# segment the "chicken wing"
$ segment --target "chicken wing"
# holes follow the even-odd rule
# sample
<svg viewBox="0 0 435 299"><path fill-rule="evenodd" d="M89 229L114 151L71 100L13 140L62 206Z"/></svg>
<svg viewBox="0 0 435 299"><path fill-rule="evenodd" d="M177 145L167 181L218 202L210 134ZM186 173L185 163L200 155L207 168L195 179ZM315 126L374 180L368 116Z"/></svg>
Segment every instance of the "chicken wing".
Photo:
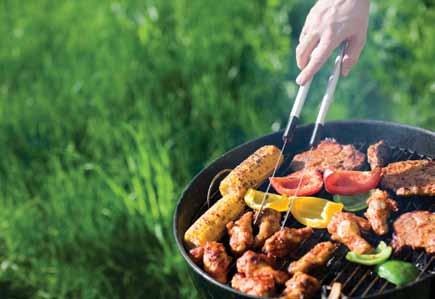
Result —
<svg viewBox="0 0 435 299"><path fill-rule="evenodd" d="M338 246L336 244L328 241L319 243L315 246L308 252L302 257L298 260L293 262L289 265L288 272L292 274L299 272L307 273L316 267L324 266Z"/></svg>
<svg viewBox="0 0 435 299"><path fill-rule="evenodd" d="M398 211L397 202L390 198L389 197L387 192L377 189L375 189L367 200L368 208L364 215L368 220L374 232L378 235L385 235L388 231L388 225L387 221L391 211Z"/></svg>
<svg viewBox="0 0 435 299"><path fill-rule="evenodd" d="M200 246L190 250L189 253L193 261L198 265L202 265L203 263L204 250L204 246Z"/></svg>
<svg viewBox="0 0 435 299"><path fill-rule="evenodd" d="M368 253L373 250L372 246L364 239L361 236L360 228L364 230L370 230L370 223L364 218L355 215L351 213L339 212L334 215L331 220L327 227L328 231L332 236L331 237L332 239L340 242L346 245L350 250L360 254L364 254Z"/></svg>
<svg viewBox="0 0 435 299"><path fill-rule="evenodd" d="M231 283L232 287L245 293L258 296L266 296L271 295L275 292L276 284L284 284L289 277L287 273L274 269L272 266L274 262L272 258L270 258L264 254L258 253L248 250L237 260L237 269L238 273L234 276Z"/></svg>
<svg viewBox="0 0 435 299"><path fill-rule="evenodd" d="M280 229L281 213L275 210L271 209L265 209L259 219L259 231L255 238L254 243L255 247L262 247L266 239L268 238L273 234Z"/></svg>
<svg viewBox="0 0 435 299"><path fill-rule="evenodd" d="M310 298L315 295L318 290L320 289L320 285L319 281L315 278L311 276L301 272L296 272L292 278L285 283L286 287L282 294L280 298L283 299L306 299Z"/></svg>
<svg viewBox="0 0 435 299"><path fill-rule="evenodd" d="M230 239L229 243L232 251L235 255L240 255L252 246L254 242L252 224L253 216L253 212L250 211L241 216L236 222L231 221L226 225Z"/></svg>
<svg viewBox="0 0 435 299"><path fill-rule="evenodd" d="M208 242L203 246L195 248L190 251L191 258L199 265L203 264L204 271L221 283L227 283L227 275L231 261L231 257L229 257L225 251L224 245L220 243L212 241L214 242Z"/></svg>
<svg viewBox="0 0 435 299"><path fill-rule="evenodd" d="M303 240L308 238L312 235L313 231L310 227L307 227L299 229L285 227L281 230L278 231L266 240L264 245L262 249L268 256L279 257L283 257L287 256L295 249L296 249Z"/></svg>
<svg viewBox="0 0 435 299"><path fill-rule="evenodd" d="M236 273L233 277L231 281L231 287L249 295L257 296L261 297L266 296L264 297L272 296L275 291L276 285L274 279L268 276L247 276L242 273Z"/></svg>

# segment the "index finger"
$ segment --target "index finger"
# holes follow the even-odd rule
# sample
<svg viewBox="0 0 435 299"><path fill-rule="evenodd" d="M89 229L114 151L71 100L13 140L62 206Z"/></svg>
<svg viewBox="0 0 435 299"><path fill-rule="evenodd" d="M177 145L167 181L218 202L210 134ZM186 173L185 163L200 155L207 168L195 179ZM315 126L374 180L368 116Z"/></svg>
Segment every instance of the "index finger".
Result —
<svg viewBox="0 0 435 299"><path fill-rule="evenodd" d="M296 80L297 84L303 85L313 77L319 70L327 60L338 43L332 40L327 37L323 36L318 46L314 50L312 54L309 62L307 66L303 69L299 75Z"/></svg>

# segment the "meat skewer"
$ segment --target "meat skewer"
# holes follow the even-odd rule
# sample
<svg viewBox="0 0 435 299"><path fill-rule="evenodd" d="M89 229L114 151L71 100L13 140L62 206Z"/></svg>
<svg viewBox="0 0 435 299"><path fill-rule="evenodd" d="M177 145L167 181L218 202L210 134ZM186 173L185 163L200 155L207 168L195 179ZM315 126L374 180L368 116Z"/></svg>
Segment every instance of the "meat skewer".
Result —
<svg viewBox="0 0 435 299"><path fill-rule="evenodd" d="M220 243L212 241L213 242L208 242L204 245L191 250L189 252L195 262L199 265L203 264L204 271L208 273L212 277L218 281L225 284L227 281L227 275L231 261L231 257L229 257L225 251L224 245Z"/></svg>
<svg viewBox="0 0 435 299"><path fill-rule="evenodd" d="M312 235L313 231L310 227L307 227L299 229L285 227L278 231L266 240L264 245L262 249L268 256L277 257L284 257L290 255L293 250L297 248L302 241L308 238Z"/></svg>
<svg viewBox="0 0 435 299"><path fill-rule="evenodd" d="M313 247L313 248L297 261L291 263L288 268L288 272L292 274L299 272L307 273L313 269L321 266L325 265L332 255L337 248L337 244L328 241L326 242L322 242Z"/></svg>
<svg viewBox="0 0 435 299"><path fill-rule="evenodd" d="M252 246L254 242L252 224L253 216L253 212L251 211L244 214L235 222L231 221L226 225L230 239L229 243L232 251L235 255L240 255Z"/></svg>
<svg viewBox="0 0 435 299"><path fill-rule="evenodd" d="M368 208L364 215L368 220L374 232L378 235L385 235L388 231L388 225L387 221L391 211L397 211L398 209L396 201L395 201L389 197L387 192L377 189L375 189L367 200Z"/></svg>
<svg viewBox="0 0 435 299"><path fill-rule="evenodd" d="M371 245L364 239L361 236L360 228L364 230L370 230L370 224L367 220L363 218L350 213L343 212L339 212L334 215L331 220L327 227L329 234L330 232L332 240L338 241L346 245L350 250L355 252L359 254L365 254L371 252L373 249Z"/></svg>

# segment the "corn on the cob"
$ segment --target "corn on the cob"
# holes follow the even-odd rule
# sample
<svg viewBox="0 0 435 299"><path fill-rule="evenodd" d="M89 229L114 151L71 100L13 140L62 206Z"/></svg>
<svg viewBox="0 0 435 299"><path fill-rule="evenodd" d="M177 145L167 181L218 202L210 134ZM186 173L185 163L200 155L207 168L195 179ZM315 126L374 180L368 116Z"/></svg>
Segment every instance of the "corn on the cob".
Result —
<svg viewBox="0 0 435 299"><path fill-rule="evenodd" d="M221 183L219 188L222 195L224 196L230 194L236 194L242 198L249 188L256 188L266 179L271 175L278 160L280 165L283 160L280 150L276 146L268 145L260 148L251 155L235 168L229 174Z"/></svg>
<svg viewBox="0 0 435 299"><path fill-rule="evenodd" d="M227 223L236 219L244 210L246 206L242 197L235 195L226 195L219 200L199 218L194 223L185 233L184 238L186 245L190 248L192 248L204 245L208 241L218 241L222 236L225 230Z"/></svg>

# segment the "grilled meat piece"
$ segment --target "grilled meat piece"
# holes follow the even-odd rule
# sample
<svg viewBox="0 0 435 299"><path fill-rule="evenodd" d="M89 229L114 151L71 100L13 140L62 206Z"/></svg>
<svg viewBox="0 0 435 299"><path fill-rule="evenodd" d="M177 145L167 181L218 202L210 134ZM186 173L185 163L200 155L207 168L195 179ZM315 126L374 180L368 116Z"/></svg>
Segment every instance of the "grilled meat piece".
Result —
<svg viewBox="0 0 435 299"><path fill-rule="evenodd" d="M398 209L396 201L388 197L388 192L377 189L375 189L371 194L367 201L368 207L367 211L364 215L368 220L374 232L378 235L385 235L388 231L388 225L387 221L391 211L397 211Z"/></svg>
<svg viewBox="0 0 435 299"><path fill-rule="evenodd" d="M254 243L255 247L262 247L266 239L276 232L280 229L281 213L275 210L271 209L265 209L259 219L259 231L255 238Z"/></svg>
<svg viewBox="0 0 435 299"><path fill-rule="evenodd" d="M389 147L386 143L385 141L381 140L376 143L371 145L370 145L367 151L367 160L371 167L371 169L375 169L377 167L383 167L387 164L389 159L390 159L391 152Z"/></svg>
<svg viewBox="0 0 435 299"><path fill-rule="evenodd" d="M392 163L383 168L383 177L381 181L381 187L394 191L397 195L404 196L422 195L423 196L435 196L435 161L423 160L407 160L409 161L404 161Z"/></svg>
<svg viewBox="0 0 435 299"><path fill-rule="evenodd" d="M303 240L309 238L314 231L309 227L298 229L286 227L278 231L266 240L264 245L262 249L268 256L277 257L283 257L287 256L295 249L296 249Z"/></svg>
<svg viewBox="0 0 435 299"><path fill-rule="evenodd" d="M248 250L237 260L237 267L238 273L235 274L231 282L232 287L247 294L259 296L270 296L274 294L277 284L284 284L289 277L285 272L273 269L273 259L271 259L264 254L258 253Z"/></svg>
<svg viewBox="0 0 435 299"><path fill-rule="evenodd" d="M369 222L364 218L355 215L355 214L343 212L339 212L334 215L331 220L327 227L328 231L332 236L331 237L332 239L340 242L347 246L350 250L360 254L364 254L368 253L373 250L372 246L364 239L361 236L360 232L360 228L367 231L371 229Z"/></svg>
<svg viewBox="0 0 435 299"><path fill-rule="evenodd" d="M231 261L231 257L229 257L225 251L225 248L223 244L214 241L212 242L208 242L204 245L200 247L190 250L190 254L195 262L199 265L203 265L204 271L214 278L218 281L225 284L227 281L227 275Z"/></svg>
<svg viewBox="0 0 435 299"><path fill-rule="evenodd" d="M321 285L317 279L311 276L301 272L296 272L293 277L285 283L286 288L280 298L283 299L307 299L313 297L320 288Z"/></svg>
<svg viewBox="0 0 435 299"><path fill-rule="evenodd" d="M236 273L233 277L231 281L231 287L249 295L264 297L272 296L275 292L276 286L274 279L268 276L247 276L242 273Z"/></svg>
<svg viewBox="0 0 435 299"><path fill-rule="evenodd" d="M295 155L292 162L292 169L296 171L305 168L314 168L322 171L328 168L332 170L358 170L364 165L365 155L357 150L353 145L342 145L331 139L325 139L314 149L310 152L308 151ZM308 155L308 159L306 162L307 157Z"/></svg>
<svg viewBox="0 0 435 299"><path fill-rule="evenodd" d="M414 249L417 248L424 248L427 253L431 254L435 253L435 214L428 211L412 211L414 212L409 212L402 215L395 221L393 225L395 234L394 235L392 244L395 250L400 250L402 247L409 246Z"/></svg>
<svg viewBox="0 0 435 299"><path fill-rule="evenodd" d="M254 242L252 223L253 217L253 212L251 211L244 214L235 222L231 221L226 225L230 238L229 242L232 252L237 255L240 255L252 246Z"/></svg>
<svg viewBox="0 0 435 299"><path fill-rule="evenodd" d="M189 253L191 257L195 264L200 265L204 264L203 263L204 250L204 246L200 246L190 250Z"/></svg>
<svg viewBox="0 0 435 299"><path fill-rule="evenodd" d="M288 278L288 274L282 271L276 270L272 267L274 264L274 259L264 254L248 250L237 260L237 269L238 273L242 273L247 276L269 276L273 278L276 282L283 285Z"/></svg>
<svg viewBox="0 0 435 299"><path fill-rule="evenodd" d="M314 268L319 267L325 265L332 255L338 246L334 243L328 241L319 243L315 246L308 252L302 257L298 260L293 262L289 265L288 272L292 274L299 272L307 273Z"/></svg>

